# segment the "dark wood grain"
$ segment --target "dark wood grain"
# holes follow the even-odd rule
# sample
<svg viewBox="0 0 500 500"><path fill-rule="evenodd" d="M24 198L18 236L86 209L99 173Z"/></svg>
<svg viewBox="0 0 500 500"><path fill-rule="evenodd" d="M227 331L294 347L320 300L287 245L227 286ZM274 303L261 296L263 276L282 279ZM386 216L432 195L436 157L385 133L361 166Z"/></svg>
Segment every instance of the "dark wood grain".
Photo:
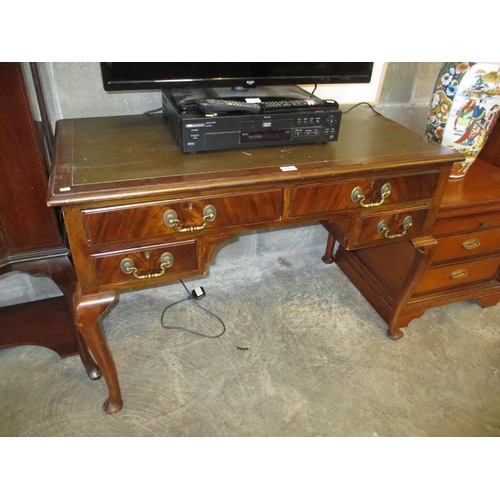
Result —
<svg viewBox="0 0 500 500"><path fill-rule="evenodd" d="M203 209L210 204L216 208L216 218L207 225L209 229L220 229L229 226L236 226L260 222L267 222L279 220L282 215L282 200L283 196L281 190L269 191L212 197L195 197L176 201L147 204L137 204L114 208L113 210L85 210L85 221L91 242L97 244L105 242L140 239L160 235L164 236L177 234L175 228L166 226L163 217L168 210L174 210L177 214L181 228L197 227L203 224Z"/></svg>
<svg viewBox="0 0 500 500"><path fill-rule="evenodd" d="M361 204L351 199L351 194L354 188L359 187L365 199L364 203L379 203L382 198L380 193L383 185L387 183L391 185L390 195L383 201L384 208L392 205L432 199L436 190L440 176L440 168L434 170L430 170L417 175L398 175L392 171L383 176L378 173L363 179L345 180L336 179L336 182L319 184L311 186L302 186L295 188L293 193L292 216L298 216L312 214L323 214L333 213L343 210L358 208Z"/></svg>

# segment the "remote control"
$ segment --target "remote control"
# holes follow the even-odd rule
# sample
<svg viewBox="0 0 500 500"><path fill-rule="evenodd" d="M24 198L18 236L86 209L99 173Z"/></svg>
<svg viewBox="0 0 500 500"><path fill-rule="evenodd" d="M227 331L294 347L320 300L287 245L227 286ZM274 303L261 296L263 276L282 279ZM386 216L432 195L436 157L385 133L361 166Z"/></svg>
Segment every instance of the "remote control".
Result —
<svg viewBox="0 0 500 500"><path fill-rule="evenodd" d="M294 100L265 101L259 104L263 112L276 111L292 111L298 109L305 109L303 108L314 109L329 108L338 109L338 103L333 100L309 99L298 99Z"/></svg>
<svg viewBox="0 0 500 500"><path fill-rule="evenodd" d="M230 112L251 113L261 113L261 108L260 104L249 103L241 101L217 99L198 99L196 102L199 108L206 113L226 113Z"/></svg>

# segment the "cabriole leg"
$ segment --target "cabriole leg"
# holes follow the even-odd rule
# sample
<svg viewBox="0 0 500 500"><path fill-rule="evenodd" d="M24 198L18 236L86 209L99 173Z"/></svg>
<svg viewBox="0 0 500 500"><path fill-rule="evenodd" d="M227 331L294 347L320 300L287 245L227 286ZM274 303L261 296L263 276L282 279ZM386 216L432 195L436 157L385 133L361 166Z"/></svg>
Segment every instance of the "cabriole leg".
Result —
<svg viewBox="0 0 500 500"><path fill-rule="evenodd" d="M103 406L105 413L115 413L122 409L123 403L115 364L108 346L101 329L99 321L100 317L114 300L115 296L114 292L87 296L82 296L78 287L75 297L75 322L82 336L90 350L103 376L108 388L109 396Z"/></svg>

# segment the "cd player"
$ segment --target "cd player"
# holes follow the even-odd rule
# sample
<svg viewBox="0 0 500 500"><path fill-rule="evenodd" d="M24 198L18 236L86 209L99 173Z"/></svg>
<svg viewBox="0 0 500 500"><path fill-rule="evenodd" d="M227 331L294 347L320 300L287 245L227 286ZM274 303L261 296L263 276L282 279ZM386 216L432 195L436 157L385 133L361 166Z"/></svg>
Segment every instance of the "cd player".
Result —
<svg viewBox="0 0 500 500"><path fill-rule="evenodd" d="M336 104L329 101L327 105L321 105L321 101L311 102L311 95L296 86L291 91L287 88L283 98L283 90L273 89L274 97L267 91L260 90L260 95L256 97L244 97L250 101L268 103L260 112L239 112L245 107L236 105L233 112L226 112L227 106L219 108L215 107L214 101L210 98L211 112L207 113L203 106L207 101L207 89L163 90L163 114L179 146L185 153L269 146L287 146L335 141L338 139L341 117L341 112ZM300 100L306 102L302 107L295 103ZM283 106L285 99L294 105ZM217 109L224 109L224 112L217 112ZM278 97L275 92L281 92Z"/></svg>

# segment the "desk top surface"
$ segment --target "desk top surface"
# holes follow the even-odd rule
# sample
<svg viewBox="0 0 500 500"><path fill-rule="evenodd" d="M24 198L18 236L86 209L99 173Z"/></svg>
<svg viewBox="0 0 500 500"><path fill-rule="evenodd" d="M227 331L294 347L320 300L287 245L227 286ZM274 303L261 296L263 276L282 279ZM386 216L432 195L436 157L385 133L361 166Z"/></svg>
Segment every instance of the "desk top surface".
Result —
<svg viewBox="0 0 500 500"><path fill-rule="evenodd" d="M190 154L183 153L176 143L162 116L141 115L64 120L58 121L54 164L49 185L49 205L61 205L96 200L105 200L146 195L151 192L172 193L187 189L197 189L208 186L223 187L271 181L283 181L369 170L397 168L405 164L421 164L456 161L462 158L454 151L440 146L394 122L375 113L368 108L357 108L342 116L339 141L322 144L255 148Z"/></svg>

